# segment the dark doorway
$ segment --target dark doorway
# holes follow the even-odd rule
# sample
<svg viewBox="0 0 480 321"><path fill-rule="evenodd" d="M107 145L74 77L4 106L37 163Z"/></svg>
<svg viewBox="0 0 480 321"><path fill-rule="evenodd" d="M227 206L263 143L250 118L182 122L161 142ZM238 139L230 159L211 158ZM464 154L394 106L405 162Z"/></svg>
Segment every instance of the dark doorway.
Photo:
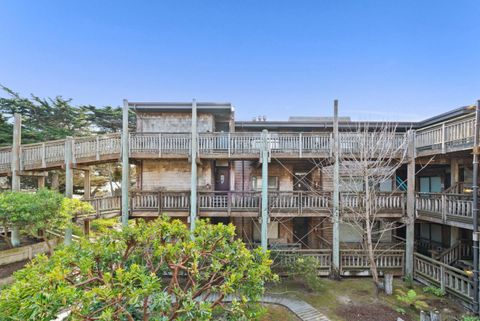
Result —
<svg viewBox="0 0 480 321"><path fill-rule="evenodd" d="M230 218L228 217L211 217L210 219L210 223L213 224L217 224L221 223L225 225L228 225L230 222Z"/></svg>
<svg viewBox="0 0 480 321"><path fill-rule="evenodd" d="M309 218L301 217L295 217L293 220L293 239L295 243L299 242L302 246L302 248L308 247L308 236L307 238L309 223Z"/></svg>
<svg viewBox="0 0 480 321"><path fill-rule="evenodd" d="M227 167L216 167L215 170L215 191L229 191L230 189L230 185L229 168Z"/></svg>

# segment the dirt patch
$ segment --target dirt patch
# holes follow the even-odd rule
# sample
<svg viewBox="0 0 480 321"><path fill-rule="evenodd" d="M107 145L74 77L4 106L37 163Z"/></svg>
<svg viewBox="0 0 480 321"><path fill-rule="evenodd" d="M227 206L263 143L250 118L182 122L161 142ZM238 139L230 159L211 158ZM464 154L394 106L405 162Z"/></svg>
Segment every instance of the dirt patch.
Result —
<svg viewBox="0 0 480 321"><path fill-rule="evenodd" d="M23 260L25 261L16 262L14 263L1 266L0 267L0 279L3 278L10 276L16 271L23 268L29 261L30 260Z"/></svg>
<svg viewBox="0 0 480 321"><path fill-rule="evenodd" d="M411 321L411 319L406 316L404 316L387 306L379 304L372 304L368 305L345 305L337 309L336 313L346 321L396 321L399 317L406 321Z"/></svg>
<svg viewBox="0 0 480 321"><path fill-rule="evenodd" d="M20 241L20 247L34 244L42 242L43 240L35 238L29 237L22 237ZM1 241L0 239L0 251L6 250L10 249L10 248L6 242L2 239Z"/></svg>

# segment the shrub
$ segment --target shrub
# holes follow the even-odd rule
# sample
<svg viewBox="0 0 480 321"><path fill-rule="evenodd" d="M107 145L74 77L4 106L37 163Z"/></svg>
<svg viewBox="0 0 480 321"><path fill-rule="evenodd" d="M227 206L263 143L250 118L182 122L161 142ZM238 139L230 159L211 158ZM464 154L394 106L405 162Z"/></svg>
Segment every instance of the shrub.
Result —
<svg viewBox="0 0 480 321"><path fill-rule="evenodd" d="M320 268L320 264L316 258L312 256L306 256L298 255L287 267L287 273L292 277L300 279L303 281L304 285L312 290L317 291L321 289L322 284L321 280L318 276L318 272Z"/></svg>
<svg viewBox="0 0 480 321"><path fill-rule="evenodd" d="M86 239L58 248L50 258L40 255L26 268L15 273L13 284L0 292L0 320L34 320L52 320L62 311L69 310L71 314L69 320L257 320L262 310L257 303L264 292L264 283L277 277L270 271L271 259L260 248L250 251L236 238L234 225L213 225L198 220L193 234L181 221L164 218L147 223L143 222L125 228L120 231L109 230L92 242ZM226 296L231 296L232 303L224 305L222 300Z"/></svg>

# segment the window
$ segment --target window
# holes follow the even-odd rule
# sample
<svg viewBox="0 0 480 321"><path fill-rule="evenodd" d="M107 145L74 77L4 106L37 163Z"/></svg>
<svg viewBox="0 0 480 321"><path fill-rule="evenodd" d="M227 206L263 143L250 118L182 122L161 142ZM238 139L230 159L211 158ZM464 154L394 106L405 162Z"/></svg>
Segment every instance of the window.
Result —
<svg viewBox="0 0 480 321"><path fill-rule="evenodd" d="M361 177L341 177L340 182L340 192L352 192L350 193L362 192L364 191L364 187L363 178Z"/></svg>
<svg viewBox="0 0 480 321"><path fill-rule="evenodd" d="M279 182L279 181L278 177L274 176L269 176L268 179L268 189L271 190L278 190ZM252 189L257 190L261 190L262 186L262 178L259 176L254 176L256 177L252 177Z"/></svg>

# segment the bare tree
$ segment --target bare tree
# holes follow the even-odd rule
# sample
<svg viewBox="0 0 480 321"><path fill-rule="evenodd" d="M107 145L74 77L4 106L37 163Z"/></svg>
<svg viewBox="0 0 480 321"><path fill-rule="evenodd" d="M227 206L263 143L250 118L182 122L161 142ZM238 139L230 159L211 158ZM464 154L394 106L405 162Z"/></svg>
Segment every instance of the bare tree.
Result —
<svg viewBox="0 0 480 321"><path fill-rule="evenodd" d="M398 190L391 185L392 189L387 192L380 192L382 185L395 179L397 171L405 161L408 141L406 133L398 133L396 126L391 124L381 124L374 128L366 124L360 126L351 132L347 133L341 133L339 159L339 165L341 176L340 181L341 191L347 193L341 203L342 211L342 221L353 227L362 234L363 238L362 246L369 261L371 275L376 286L379 286L379 275L376 262L376 250L384 234L400 227L396 221L384 220L379 227L379 213L387 206L393 206L392 202L401 202L403 198L397 194Z"/></svg>

